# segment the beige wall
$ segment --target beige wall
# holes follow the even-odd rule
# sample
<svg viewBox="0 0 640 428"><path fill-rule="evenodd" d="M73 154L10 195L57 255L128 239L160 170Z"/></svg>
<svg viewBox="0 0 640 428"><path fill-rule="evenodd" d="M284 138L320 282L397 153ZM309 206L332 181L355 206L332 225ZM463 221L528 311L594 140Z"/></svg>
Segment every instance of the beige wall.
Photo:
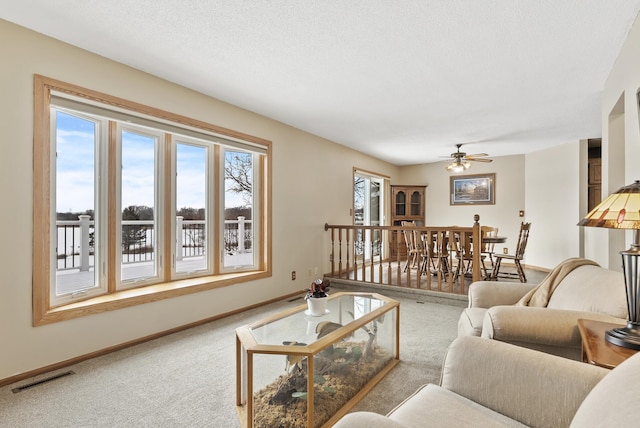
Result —
<svg viewBox="0 0 640 428"><path fill-rule="evenodd" d="M400 184L414 184L427 185L426 196L426 207L425 212L427 225L442 226L456 225L463 226L472 226L474 214L480 214L480 224L495 226L499 228L499 234L511 238L504 245L500 244L496 245L496 251L502 251L503 245L511 250L516 242L520 223L523 219L519 218L519 211L525 209L524 183L525 159L524 155L517 156L494 157L491 163L474 163L470 169L464 174L459 175L489 173L496 173L495 205L450 206L450 180L451 174L445 170L446 162L403 167L399 176Z"/></svg>
<svg viewBox="0 0 640 428"><path fill-rule="evenodd" d="M581 228L576 225L586 212L586 203L581 213L581 189L583 199L586 199L586 186L580 187L581 180L587 180L581 174L580 161L585 162L584 172L586 172L586 157L581 160L581 142L575 141L548 149L527 154L526 159L525 189L527 221L531 222L531 234L526 253L526 263L533 266L552 268L565 259L580 256L580 240Z"/></svg>
<svg viewBox="0 0 640 428"><path fill-rule="evenodd" d="M640 178L640 131L638 107L636 93L640 85L640 22L637 17L611 71L603 90L602 103L603 183L603 197ZM632 232L615 230L600 230L594 234L587 246L591 251L600 255L599 263L620 270L621 261L619 251L627 249L632 241Z"/></svg>
<svg viewBox="0 0 640 428"><path fill-rule="evenodd" d="M103 58L0 20L0 59L0 127L2 131L0 165L0 190L4 209L0 211L0 220L4 245L0 246L1 281L0 320L0 380L55 363L300 290L299 294L315 278L308 275L308 269L318 267L320 273L328 268L328 255L323 244L325 223L350 224L349 210L352 206L352 170L354 166L393 177L397 175L398 168L341 146ZM40 74L270 140L273 144L273 277L266 279L62 322L35 328L31 327L31 311L33 82L33 74ZM297 281L291 281L291 270L297 270Z"/></svg>

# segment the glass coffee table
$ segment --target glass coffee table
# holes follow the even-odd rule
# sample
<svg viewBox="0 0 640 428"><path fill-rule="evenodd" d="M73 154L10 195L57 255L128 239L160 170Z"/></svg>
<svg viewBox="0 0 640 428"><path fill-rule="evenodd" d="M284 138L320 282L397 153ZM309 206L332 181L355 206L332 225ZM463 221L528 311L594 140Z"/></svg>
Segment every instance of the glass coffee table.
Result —
<svg viewBox="0 0 640 428"><path fill-rule="evenodd" d="M310 316L305 304L236 329L236 404L243 427L329 427L345 414L399 362L399 302L376 293L341 293L330 294L326 312L323 316Z"/></svg>

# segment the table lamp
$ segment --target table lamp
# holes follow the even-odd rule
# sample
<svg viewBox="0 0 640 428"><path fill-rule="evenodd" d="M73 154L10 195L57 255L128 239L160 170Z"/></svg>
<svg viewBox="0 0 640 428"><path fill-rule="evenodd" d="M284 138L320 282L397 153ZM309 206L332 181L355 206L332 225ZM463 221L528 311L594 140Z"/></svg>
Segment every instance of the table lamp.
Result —
<svg viewBox="0 0 640 428"><path fill-rule="evenodd" d="M627 299L628 318L626 327L616 328L606 332L605 337L608 342L622 347L640 350L640 269L639 265L640 255L640 180L636 180L633 184L621 188L607 198L584 217L577 225L582 226L587 226L620 229L634 229L633 243L629 249L621 252Z"/></svg>

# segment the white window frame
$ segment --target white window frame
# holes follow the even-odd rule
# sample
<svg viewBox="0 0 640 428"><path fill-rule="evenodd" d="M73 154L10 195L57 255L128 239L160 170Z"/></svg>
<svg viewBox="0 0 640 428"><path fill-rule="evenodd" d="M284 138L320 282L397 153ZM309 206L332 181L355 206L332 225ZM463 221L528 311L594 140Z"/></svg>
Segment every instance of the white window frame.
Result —
<svg viewBox="0 0 640 428"><path fill-rule="evenodd" d="M56 277L57 263L55 258L51 257L49 299L52 306L58 306L71 300L78 300L103 294L107 292L106 268L105 261L108 247L109 237L107 231L107 222L103 220L107 218L106 208L107 204L106 191L108 182L99 179L106 171L107 146L98 142L107 138L107 132L108 124L106 120L98 119L80 112L52 106L49 110L51 119L50 136L52 153L56 153L57 123L56 110L95 123L96 131L94 135L95 156L94 163L95 167L94 174L94 179L97 185L94 203L95 230L94 257L94 287L75 292L70 296L66 294L58 294L56 288ZM57 236L56 217L56 204L50 204L50 236ZM50 194L55 198L56 194L56 175L54 172L51 176ZM57 171L56 156L51 156L50 163L50 171ZM56 254L56 240L51 238L49 248L50 254Z"/></svg>
<svg viewBox="0 0 640 428"><path fill-rule="evenodd" d="M116 289L123 290L158 283L164 279L162 274L164 265L163 260L162 248L164 248L164 214L164 186L162 178L165 174L163 150L165 135L161 132L125 123L118 122L116 126L116 158L117 172L115 205L116 209L116 232L115 237L116 247ZM153 275L140 278L134 278L126 280L122 278L123 255L122 250L122 213L124 208L122 204L122 139L123 131L155 139L154 152L154 239L153 243L154 249L154 271Z"/></svg>
<svg viewBox="0 0 640 428"><path fill-rule="evenodd" d="M245 271L255 269L258 264L260 254L252 251L253 257L251 264L236 266L225 266L224 260L225 254L223 239L225 224L224 217L225 207L225 199L224 182L220 192L219 207L219 214L221 219L219 229L221 246L220 251L220 271L224 273ZM253 237L252 248L259 247L257 237L260 237L260 222L253 220L260 217L260 205L257 199L257 195L261 194L260 183L255 177L259 174L260 164L259 158L254 152L252 155L252 164L253 168L252 177L252 199L251 203L252 211L252 231ZM224 172L225 154L228 151L243 151L236 148L222 146L220 152L220 158L219 167Z"/></svg>
<svg viewBox="0 0 640 428"><path fill-rule="evenodd" d="M191 145L197 147L203 147L206 151L206 196L205 207L206 211L205 228L213 239L207 239L205 249L206 267L195 271L181 272L177 272L178 250L176 245L172 245L171 260L171 273L172 279L180 279L214 274L215 258L215 235L211 234L214 229L214 212L215 198L213 197L214 181L214 175L217 171L211 166L215 165L215 148L208 143L197 139L181 136L172 135L171 154L172 152L171 173L172 198L171 205L171 209L178 209L177 202L177 182L178 178L177 163L177 144ZM171 219L171 242L177 242L177 219L174 214Z"/></svg>

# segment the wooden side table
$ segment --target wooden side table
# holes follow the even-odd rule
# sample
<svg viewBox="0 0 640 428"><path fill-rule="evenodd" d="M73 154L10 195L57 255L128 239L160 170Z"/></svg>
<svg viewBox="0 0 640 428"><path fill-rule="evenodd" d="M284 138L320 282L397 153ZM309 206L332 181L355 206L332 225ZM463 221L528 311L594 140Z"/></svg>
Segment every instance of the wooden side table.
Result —
<svg viewBox="0 0 640 428"><path fill-rule="evenodd" d="M624 325L585 319L579 319L577 322L582 341L582 361L605 368L612 369L634 354L638 351L618 346L607 342L605 338L605 332L613 328L618 328Z"/></svg>

